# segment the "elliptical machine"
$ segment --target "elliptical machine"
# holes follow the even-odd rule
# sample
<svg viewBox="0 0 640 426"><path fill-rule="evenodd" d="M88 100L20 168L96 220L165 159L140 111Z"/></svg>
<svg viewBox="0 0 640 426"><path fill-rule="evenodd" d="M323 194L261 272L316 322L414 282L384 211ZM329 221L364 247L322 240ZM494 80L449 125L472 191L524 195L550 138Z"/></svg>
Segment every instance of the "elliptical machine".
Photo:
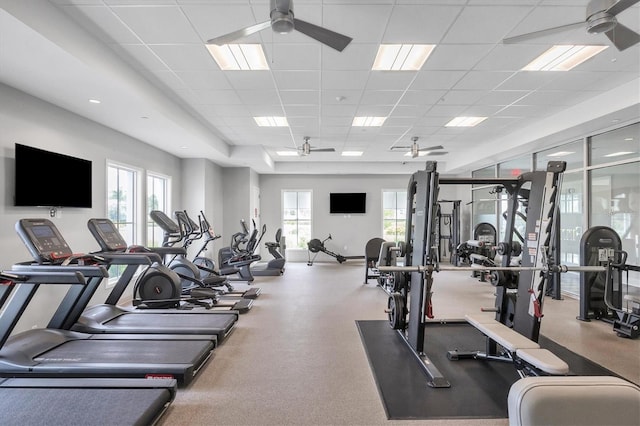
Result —
<svg viewBox="0 0 640 426"><path fill-rule="evenodd" d="M163 212L158 210L154 210L150 212L150 216L155 223L164 231L163 244L164 248L169 247L178 249L181 251L166 256L165 263L169 269L177 273L183 282L183 286L187 283L196 284L199 288L199 292L210 291L215 298L217 306L227 306L242 313L248 312L252 308L253 300L242 298L238 299L234 298L230 299L224 296L224 291L220 289L224 284L224 277L212 276L203 277L198 266L194 264L186 258L186 248L182 247L173 247L183 240L184 236L180 226Z"/></svg>
<svg viewBox="0 0 640 426"><path fill-rule="evenodd" d="M239 296L249 299L255 299L260 295L261 289L257 287L248 287L240 289L235 288L229 281L228 275L237 273L229 270L229 274L223 274L215 269L215 264L213 260L207 257L202 255L207 249L208 244L213 241L221 237L215 234L213 228L208 221L203 211L200 211L199 219L200 225L199 225L191 219L186 211L176 211L175 215L182 234L183 247L186 249L195 241L204 238L203 244L191 263L197 266L201 279L219 283L219 287L223 286L227 289L218 289L225 295Z"/></svg>
<svg viewBox="0 0 640 426"><path fill-rule="evenodd" d="M256 248L260 242L266 231L266 226L263 225L260 236L253 220L253 231L250 233L245 221L241 219L242 232L234 233L232 237L230 246L221 248L218 253L219 267L219 273L222 275L236 275L240 276L235 280L251 282L255 279L250 268L251 264L261 260L261 256L255 253Z"/></svg>
<svg viewBox="0 0 640 426"><path fill-rule="evenodd" d="M282 246L281 240L282 236L282 230L280 227L276 232L275 237L275 241L271 242L265 242L265 246L273 257L274 258L266 262L260 262L251 267L251 273L256 276L278 276L283 274L285 269L284 266L286 261L280 250Z"/></svg>

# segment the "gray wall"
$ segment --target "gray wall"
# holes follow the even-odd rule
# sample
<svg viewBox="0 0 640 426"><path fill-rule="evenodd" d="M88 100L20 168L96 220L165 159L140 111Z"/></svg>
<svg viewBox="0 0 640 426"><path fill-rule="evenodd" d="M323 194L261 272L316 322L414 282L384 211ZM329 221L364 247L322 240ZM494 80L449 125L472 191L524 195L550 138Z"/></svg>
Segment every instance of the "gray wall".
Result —
<svg viewBox="0 0 640 426"><path fill-rule="evenodd" d="M173 177L172 198L174 205L181 205L180 159L125 135L83 118L5 85L0 84L0 173L5 184L0 187L0 244L0 269L9 269L13 263L32 259L14 231L14 224L21 218L32 218L49 217L49 208L14 207L13 196L14 188L14 144L18 143L92 160L93 188L92 209L65 208L60 210L60 216L52 219L74 252L82 253L97 250L98 246L87 229L86 222L90 217L106 217L106 161L111 160ZM64 289L43 288L30 306L24 318L18 325L19 330L46 325L46 321L57 305L56 301ZM38 169L33 169L34 180L44 187L48 185L66 185L73 191L73 182L55 182L55 177L38 175ZM94 300L106 298L104 288Z"/></svg>

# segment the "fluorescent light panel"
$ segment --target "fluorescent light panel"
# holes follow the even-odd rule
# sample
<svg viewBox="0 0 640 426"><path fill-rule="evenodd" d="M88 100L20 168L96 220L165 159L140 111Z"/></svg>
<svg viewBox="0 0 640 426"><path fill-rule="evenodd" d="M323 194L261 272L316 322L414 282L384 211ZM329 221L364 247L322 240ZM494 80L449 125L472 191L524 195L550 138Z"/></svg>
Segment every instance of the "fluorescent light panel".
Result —
<svg viewBox="0 0 640 426"><path fill-rule="evenodd" d="M229 44L220 46L213 44L208 44L207 47L210 53L218 65L223 70L268 70L269 68L264 52L260 44Z"/></svg>
<svg viewBox="0 0 640 426"><path fill-rule="evenodd" d="M568 71L607 48L608 46L571 45L570 45L555 45L521 69L527 71Z"/></svg>
<svg viewBox="0 0 640 426"><path fill-rule="evenodd" d="M635 152L622 151L620 152L616 152L609 154L603 156L605 157L614 157L626 155L632 154Z"/></svg>
<svg viewBox="0 0 640 426"><path fill-rule="evenodd" d="M340 154L343 156L357 157L363 155L363 152L361 151L344 151Z"/></svg>
<svg viewBox="0 0 640 426"><path fill-rule="evenodd" d="M279 156L297 156L299 155L298 152L294 151L278 151L275 153Z"/></svg>
<svg viewBox="0 0 640 426"><path fill-rule="evenodd" d="M257 125L261 127L288 127L288 122L286 117L269 116L271 117L253 117Z"/></svg>
<svg viewBox="0 0 640 426"><path fill-rule="evenodd" d="M576 152L560 151L558 152L552 153L547 155L547 157L561 157L573 154Z"/></svg>
<svg viewBox="0 0 640 426"><path fill-rule="evenodd" d="M358 117L354 117L352 124L352 126L357 127L378 127L383 125L387 117L378 117L360 116Z"/></svg>
<svg viewBox="0 0 640 426"><path fill-rule="evenodd" d="M435 45L419 44L380 44L372 69L373 70L412 71L420 70L423 65L435 47Z"/></svg>
<svg viewBox="0 0 640 426"><path fill-rule="evenodd" d="M488 118L486 117L468 117L460 116L462 117L457 117L448 122L444 127L472 127L477 125Z"/></svg>

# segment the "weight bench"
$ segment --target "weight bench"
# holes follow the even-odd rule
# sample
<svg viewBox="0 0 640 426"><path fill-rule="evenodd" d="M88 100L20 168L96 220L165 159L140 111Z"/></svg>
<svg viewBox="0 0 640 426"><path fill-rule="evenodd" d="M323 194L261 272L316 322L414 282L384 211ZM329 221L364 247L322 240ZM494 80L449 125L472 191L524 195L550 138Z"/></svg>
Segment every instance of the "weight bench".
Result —
<svg viewBox="0 0 640 426"><path fill-rule="evenodd" d="M531 375L535 376L544 375L565 375L569 373L569 365L547 349L540 349L540 345L494 319L492 315L465 315L466 321L472 325L487 337L487 352L474 352L471 357L476 358L513 362L522 378ZM497 354L491 349L493 341L502 347L508 353L503 356ZM449 359L459 359L462 355L454 351L450 351Z"/></svg>
<svg viewBox="0 0 640 426"><path fill-rule="evenodd" d="M637 426L640 418L640 387L617 377L603 376L569 376L557 377L548 376L544 377L527 377L519 380L511 386L508 396L509 426L575 425L588 426L604 425Z"/></svg>

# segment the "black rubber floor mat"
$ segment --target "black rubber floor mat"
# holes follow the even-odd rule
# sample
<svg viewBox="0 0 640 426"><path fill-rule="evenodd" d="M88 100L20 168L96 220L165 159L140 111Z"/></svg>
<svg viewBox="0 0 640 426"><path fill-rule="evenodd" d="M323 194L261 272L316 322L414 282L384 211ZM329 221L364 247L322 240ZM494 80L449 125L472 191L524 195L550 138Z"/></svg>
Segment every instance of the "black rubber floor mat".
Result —
<svg viewBox="0 0 640 426"><path fill-rule="evenodd" d="M507 418L507 397L510 387L519 377L513 365L508 363L474 360L449 361L446 356L447 350L482 350L485 346L484 336L473 327L464 322L438 323L428 324L425 335L426 354L451 384L451 388L431 388L427 386L427 377L398 333L390 328L387 321L356 321L379 391L388 419L395 420L422 419ZM541 338L541 345L550 349L570 365L572 373L583 375L609 375L611 372L547 339Z"/></svg>

